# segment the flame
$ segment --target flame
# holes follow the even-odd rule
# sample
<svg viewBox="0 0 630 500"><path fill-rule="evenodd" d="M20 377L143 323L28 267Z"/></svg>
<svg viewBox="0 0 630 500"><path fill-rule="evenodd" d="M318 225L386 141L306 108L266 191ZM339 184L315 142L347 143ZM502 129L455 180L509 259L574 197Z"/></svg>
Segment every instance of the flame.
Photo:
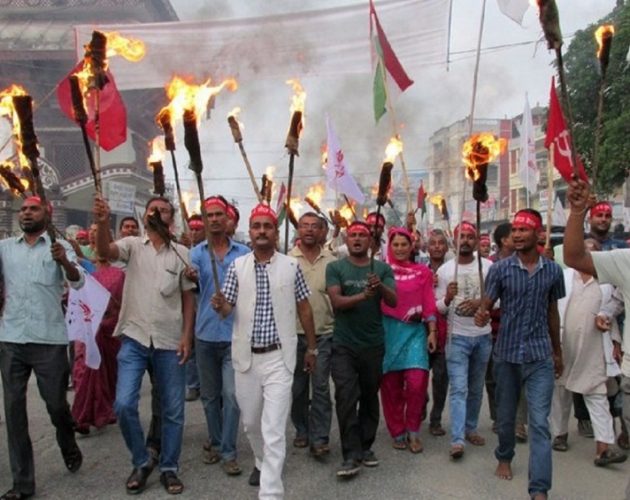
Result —
<svg viewBox="0 0 630 500"><path fill-rule="evenodd" d="M396 158L403 150L403 143L399 137L395 136L391 138L389 143L385 151L385 162L395 163L394 162Z"/></svg>
<svg viewBox="0 0 630 500"><path fill-rule="evenodd" d="M595 32L595 38L597 42L598 46L597 57L600 57L603 46L603 41L606 36L611 36L615 34L615 30L613 25L603 25L598 27L598 28Z"/></svg>
<svg viewBox="0 0 630 500"><path fill-rule="evenodd" d="M289 204L290 207L292 212L296 219L299 219L300 215L301 210L302 212L303 206L302 201L300 197L292 197Z"/></svg>
<svg viewBox="0 0 630 500"><path fill-rule="evenodd" d="M13 96L23 96L28 94L24 87L14 84L13 84L0 92L0 116L7 116L12 125L12 131L14 138L15 149L17 153L20 165L26 167L30 166L28 160L22 152L22 145L20 139L20 124L13 102Z"/></svg>
<svg viewBox="0 0 630 500"><path fill-rule="evenodd" d="M118 55L131 62L138 62L144 58L146 52L146 48L144 42L138 39L130 38L121 35L117 32L108 32L103 34L107 37L107 57Z"/></svg>
<svg viewBox="0 0 630 500"><path fill-rule="evenodd" d="M242 122L239 119L239 115L241 111L241 108L237 106L238 107L234 107L227 115L229 119L229 117L233 117L236 121L238 125L241 130L244 130L244 126Z"/></svg>
<svg viewBox="0 0 630 500"><path fill-rule="evenodd" d="M350 205L346 204L344 206L339 209L339 212L342 217L349 223L354 217L353 209Z"/></svg>
<svg viewBox="0 0 630 500"><path fill-rule="evenodd" d="M166 88L167 95L170 100L169 104L160 110L158 117L165 113L170 113L172 121L181 120L185 110L194 110L198 123L211 98L219 93L225 88L233 92L238 88L238 84L236 80L232 78L226 79L216 86L210 86L211 79L207 79L203 84L196 84L187 81L183 78L175 75Z"/></svg>
<svg viewBox="0 0 630 500"><path fill-rule="evenodd" d="M265 174L267 176L268 180L273 180L276 167L271 165L266 167Z"/></svg>
<svg viewBox="0 0 630 500"><path fill-rule="evenodd" d="M365 208L364 206L362 215L364 220L365 220L368 218L369 212L369 210L366 206Z"/></svg>
<svg viewBox="0 0 630 500"><path fill-rule="evenodd" d="M190 191L182 191L182 201L186 207L189 215L196 213L200 213L200 204L198 199L198 195Z"/></svg>
<svg viewBox="0 0 630 500"><path fill-rule="evenodd" d="M433 195L429 198L429 202L437 206L438 208L441 207L442 202L444 199L444 197L440 194L435 194L437 195Z"/></svg>
<svg viewBox="0 0 630 500"><path fill-rule="evenodd" d="M464 144L462 148L462 157L463 161L466 166L466 174L469 179L473 181L477 180L480 175L478 168L479 165L487 164L504 152L507 144L506 138L497 138L491 133L487 132L483 132L472 136Z"/></svg>
<svg viewBox="0 0 630 500"><path fill-rule="evenodd" d="M371 186L371 191L372 197L376 197L378 193L379 188L379 184L378 182Z"/></svg>
<svg viewBox="0 0 630 500"><path fill-rule="evenodd" d="M291 113L298 111L304 113L305 101L306 97L306 93L299 80L295 79L290 79L285 82L289 85L291 85L294 93L292 97L292 103L290 109Z"/></svg>
<svg viewBox="0 0 630 500"><path fill-rule="evenodd" d="M309 188L306 197L308 198L317 205L319 205L323 197L325 190L323 183L319 183L315 185L310 187Z"/></svg>
<svg viewBox="0 0 630 500"><path fill-rule="evenodd" d="M156 136L151 142L151 151L147 161L148 161L149 165L153 162L158 162L164 159L166 149L164 139L162 136Z"/></svg>

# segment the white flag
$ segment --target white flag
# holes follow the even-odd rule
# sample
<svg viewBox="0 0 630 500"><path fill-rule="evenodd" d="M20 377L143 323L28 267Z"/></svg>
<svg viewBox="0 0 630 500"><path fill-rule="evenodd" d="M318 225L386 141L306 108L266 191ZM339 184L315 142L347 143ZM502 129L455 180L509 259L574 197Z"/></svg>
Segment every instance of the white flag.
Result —
<svg viewBox="0 0 630 500"><path fill-rule="evenodd" d="M343 150L341 149L340 142L334 131L332 123L327 115L327 164L326 173L328 181L327 183L328 187L344 194L356 201L359 204L363 204L365 200L365 196L348 170L345 160Z"/></svg>
<svg viewBox="0 0 630 500"><path fill-rule="evenodd" d="M526 93L525 100L525 108L520 129L521 139L521 150L519 166L519 176L523 184L531 194L536 193L538 181L538 169L536 163L535 138L531 111Z"/></svg>
<svg viewBox="0 0 630 500"><path fill-rule="evenodd" d="M556 195L553 208L552 219L552 225L561 226L566 226L567 220L565 211L559 198Z"/></svg>
<svg viewBox="0 0 630 500"><path fill-rule="evenodd" d="M529 0L497 0L498 6L502 13L513 20L518 24L522 25L523 17L529 6Z"/></svg>
<svg viewBox="0 0 630 500"><path fill-rule="evenodd" d="M84 286L77 290L70 288L66 316L66 325L69 340L82 341L86 347L86 364L89 368L96 369L100 368L101 358L95 338L104 314L108 305L111 295L109 291L94 278L86 274Z"/></svg>

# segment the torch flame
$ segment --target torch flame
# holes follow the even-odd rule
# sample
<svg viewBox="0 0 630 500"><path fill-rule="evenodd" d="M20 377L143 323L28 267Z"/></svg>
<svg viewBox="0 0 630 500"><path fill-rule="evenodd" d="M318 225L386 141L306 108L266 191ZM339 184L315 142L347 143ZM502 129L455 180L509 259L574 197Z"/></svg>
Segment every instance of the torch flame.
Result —
<svg viewBox="0 0 630 500"><path fill-rule="evenodd" d="M194 110L198 123L212 96L219 94L225 88L233 92L238 88L238 84L236 80L232 78L226 79L216 86L210 86L211 78L200 84L190 83L180 76L174 76L166 88L167 95L170 100L169 104L160 110L158 117L168 112L173 120L181 119L185 110Z"/></svg>
<svg viewBox="0 0 630 500"><path fill-rule="evenodd" d="M430 202L438 207L440 207L444 199L442 195L440 194L434 194L436 195L432 195L429 199Z"/></svg>
<svg viewBox="0 0 630 500"><path fill-rule="evenodd" d="M507 144L506 138L497 138L491 133L487 132L483 132L472 136L464 144L462 148L462 157L463 161L466 166L466 174L469 179L473 181L479 179L480 174L478 166L489 163L495 158L504 152Z"/></svg>
<svg viewBox="0 0 630 500"><path fill-rule="evenodd" d="M603 48L603 41L606 36L611 36L615 34L615 30L613 25L601 25L595 32L595 38L597 42L598 46L597 57L601 57L601 52Z"/></svg>
<svg viewBox="0 0 630 500"><path fill-rule="evenodd" d="M186 207L188 214L196 213L200 213L200 204L198 200L198 195L190 191L182 191L182 201ZM196 201L198 203L192 203Z"/></svg>
<svg viewBox="0 0 630 500"><path fill-rule="evenodd" d="M354 215L353 209L350 205L346 204L344 206L340 208L339 212L342 217L349 223L353 219Z"/></svg>
<svg viewBox="0 0 630 500"><path fill-rule="evenodd" d="M302 210L303 206L301 198L297 197L294 198L292 197L289 204L291 210L296 219L299 219L301 210Z"/></svg>
<svg viewBox="0 0 630 500"><path fill-rule="evenodd" d="M322 183L318 183L310 187L309 188L305 198L308 198L317 205L319 205L323 197L325 191L324 187Z"/></svg>
<svg viewBox="0 0 630 500"><path fill-rule="evenodd" d="M306 93L299 80L295 79L291 79L286 81L287 84L292 86L294 94L292 97L292 103L290 109L291 113L298 111L304 113L305 101L306 97Z"/></svg>
<svg viewBox="0 0 630 500"><path fill-rule="evenodd" d="M28 160L22 152L22 145L20 139L21 135L20 124L17 114L14 107L13 100L13 96L23 96L28 94L24 87L14 84L13 84L0 92L0 116L7 116L12 124L12 131L14 138L15 149L18 156L20 165L26 167L30 166Z"/></svg>
<svg viewBox="0 0 630 500"><path fill-rule="evenodd" d="M385 162L394 163L396 158L403 150L403 142L397 137L395 136L391 138L389 143L385 151Z"/></svg>
<svg viewBox="0 0 630 500"><path fill-rule="evenodd" d="M271 165L266 167L265 174L269 180L273 180L274 172L275 174L276 167Z"/></svg>
<svg viewBox="0 0 630 500"><path fill-rule="evenodd" d="M107 39L107 57L111 57L117 55L121 56L128 61L133 62L138 62L144 58L146 51L145 43L138 39L125 37L116 32L107 32L109 33L104 33Z"/></svg>
<svg viewBox="0 0 630 500"><path fill-rule="evenodd" d="M147 160L149 164L162 161L164 158L166 149L165 144L164 138L161 136L156 136L151 142L151 152Z"/></svg>

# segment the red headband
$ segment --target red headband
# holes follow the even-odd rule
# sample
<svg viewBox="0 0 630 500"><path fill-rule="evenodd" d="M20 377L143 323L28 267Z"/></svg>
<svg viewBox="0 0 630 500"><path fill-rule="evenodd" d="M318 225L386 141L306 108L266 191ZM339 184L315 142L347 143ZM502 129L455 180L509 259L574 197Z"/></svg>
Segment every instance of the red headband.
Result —
<svg viewBox="0 0 630 500"><path fill-rule="evenodd" d="M271 218L277 227L278 221L277 216L275 212L267 205L263 204L259 204L253 208L250 214L250 222L255 217L261 216L265 216Z"/></svg>
<svg viewBox="0 0 630 500"><path fill-rule="evenodd" d="M513 220L512 225L513 228L521 228L538 230L538 229L542 228L542 224L541 220L532 213L526 212L521 211L516 213Z"/></svg>
<svg viewBox="0 0 630 500"><path fill-rule="evenodd" d="M218 206L221 209L226 213L228 212L228 206L224 201L217 197L211 196L213 197L208 197L204 202L204 206L207 210L214 206Z"/></svg>
<svg viewBox="0 0 630 500"><path fill-rule="evenodd" d="M369 214L365 222L369 225L376 225L377 223L377 215L374 213L370 214ZM384 218L381 214L381 216L379 216L379 226L384 227L385 225Z"/></svg>
<svg viewBox="0 0 630 500"><path fill-rule="evenodd" d="M612 216L612 206L607 202L600 202L591 208L590 213L590 217L601 214L611 214Z"/></svg>
<svg viewBox="0 0 630 500"><path fill-rule="evenodd" d="M480 241L485 241L490 242L491 240L490 236L487 234L481 234L479 238Z"/></svg>
<svg viewBox="0 0 630 500"><path fill-rule="evenodd" d="M198 219L193 219L188 221L188 225L190 230L203 230L204 228L204 222Z"/></svg>
<svg viewBox="0 0 630 500"><path fill-rule="evenodd" d="M41 200L39 196L31 196L24 199L24 203L28 202L33 203L42 204ZM49 200L47 203L47 209L50 216L52 217L53 211L53 207Z"/></svg>
<svg viewBox="0 0 630 500"><path fill-rule="evenodd" d="M357 221L355 221L348 226L347 230L347 234L349 234L353 232L357 232L366 234L369 236L371 233L370 229L365 225L367 224Z"/></svg>
<svg viewBox="0 0 630 500"><path fill-rule="evenodd" d="M78 230L76 234L76 239L82 238L85 239L89 238L89 232L86 230Z"/></svg>
<svg viewBox="0 0 630 500"><path fill-rule="evenodd" d="M471 233L475 235L477 234L477 230L474 224L471 223L467 221L462 221L461 223L457 225L454 231L455 234L458 234L461 230L462 234L464 233Z"/></svg>
<svg viewBox="0 0 630 500"><path fill-rule="evenodd" d="M236 213L233 206L232 205L228 205L227 208L227 215L229 219L235 222L237 221Z"/></svg>

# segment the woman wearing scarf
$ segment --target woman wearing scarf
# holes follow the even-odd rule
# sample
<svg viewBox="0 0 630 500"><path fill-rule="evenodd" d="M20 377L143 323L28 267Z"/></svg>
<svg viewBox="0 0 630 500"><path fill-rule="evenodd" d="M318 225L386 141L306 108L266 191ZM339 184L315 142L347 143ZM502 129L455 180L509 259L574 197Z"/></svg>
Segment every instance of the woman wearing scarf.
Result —
<svg viewBox="0 0 630 500"><path fill-rule="evenodd" d="M382 302L383 322L385 333L385 354L383 364L383 377L381 387L381 397L384 415L388 429L394 440L393 448L403 450L409 448L412 453L420 453L423 448L419 435L421 422L426 400L429 376L429 360L428 353L434 351L437 345L436 306L434 294L432 273L425 265L413 263L411 259L413 246L411 234L405 229L393 227L388 234L387 261L393 270L398 294L398 304L393 309ZM428 337L425 322L428 326L429 332Z"/></svg>

